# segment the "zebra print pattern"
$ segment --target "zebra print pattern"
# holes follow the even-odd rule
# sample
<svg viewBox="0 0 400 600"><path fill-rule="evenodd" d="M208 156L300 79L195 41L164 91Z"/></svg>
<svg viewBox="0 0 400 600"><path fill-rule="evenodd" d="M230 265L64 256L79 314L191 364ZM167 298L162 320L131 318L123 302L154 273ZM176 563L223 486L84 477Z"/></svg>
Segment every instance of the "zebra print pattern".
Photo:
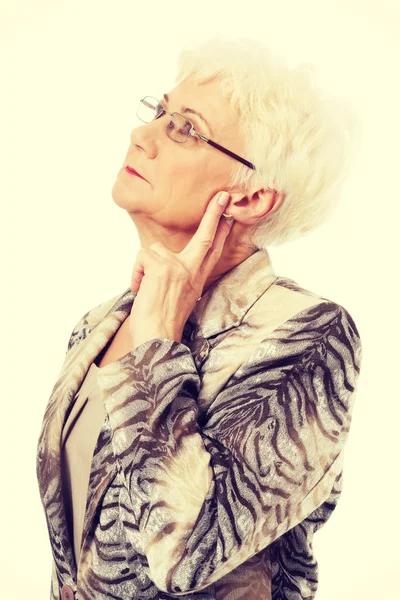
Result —
<svg viewBox="0 0 400 600"><path fill-rule="evenodd" d="M361 342L355 323L344 307L305 289L292 280L274 275L267 251L258 251L223 277L211 293L202 295L186 325L182 342L159 338L149 341L99 370L99 382L107 415L95 446L90 476L79 565L75 564L62 501L59 450L61 432L68 410L91 363L129 314L135 297L130 289L87 312L75 327L69 341L64 364L47 406L38 443L37 473L53 555L50 599L56 600L64 583L71 586L77 600L101 599L166 600L177 596L190 600L313 600L318 586L318 565L312 547L313 534L327 521L338 502L342 488L343 454L350 426L361 359ZM246 291L238 287L238 281L247 281Z"/></svg>

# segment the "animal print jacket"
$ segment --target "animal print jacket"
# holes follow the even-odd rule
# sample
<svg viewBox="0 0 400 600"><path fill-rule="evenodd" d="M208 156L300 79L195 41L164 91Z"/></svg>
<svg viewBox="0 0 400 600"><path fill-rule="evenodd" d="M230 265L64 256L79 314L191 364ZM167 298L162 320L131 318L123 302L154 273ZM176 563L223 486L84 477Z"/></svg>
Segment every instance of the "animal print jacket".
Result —
<svg viewBox="0 0 400 600"><path fill-rule="evenodd" d="M344 448L348 437L361 361L361 342L355 323L344 307L303 288L291 279L275 275L268 252L260 249L227 273L203 295L187 321L181 343L164 337L150 340L97 371L106 414L92 458L79 562L75 562L67 527L60 476L60 442L62 429L87 370L124 320L128 318L135 296L129 289L88 311L78 322L70 337L65 359L46 408L37 447L37 476L53 555L50 598L66 600L165 600L180 596L184 600L309 600L315 598L318 582L318 565L312 547L313 534L328 520L341 495Z"/></svg>

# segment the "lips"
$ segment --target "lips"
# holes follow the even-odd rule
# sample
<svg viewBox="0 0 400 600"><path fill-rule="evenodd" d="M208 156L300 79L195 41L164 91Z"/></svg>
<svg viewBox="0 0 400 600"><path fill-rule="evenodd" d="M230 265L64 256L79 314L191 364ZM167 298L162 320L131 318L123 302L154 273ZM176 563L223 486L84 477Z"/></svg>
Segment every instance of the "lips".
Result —
<svg viewBox="0 0 400 600"><path fill-rule="evenodd" d="M147 181L144 177L140 175L137 171L128 165L127 164L125 168L126 170L126 171L139 177Z"/></svg>

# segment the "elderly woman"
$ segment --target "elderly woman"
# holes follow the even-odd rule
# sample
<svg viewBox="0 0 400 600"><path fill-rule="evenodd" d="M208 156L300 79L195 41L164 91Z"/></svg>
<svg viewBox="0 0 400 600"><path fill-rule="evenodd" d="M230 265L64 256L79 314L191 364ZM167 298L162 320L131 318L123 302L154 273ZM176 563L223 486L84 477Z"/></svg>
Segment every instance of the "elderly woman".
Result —
<svg viewBox="0 0 400 600"><path fill-rule="evenodd" d="M131 142L111 193L115 202L131 216L141 241L128 289L85 313L72 332L61 373L54 387L45 412L37 450L37 473L53 554L50 598L66 600L114 599L127 600L182 598L201 600L311 600L317 591L318 569L312 546L313 534L329 519L341 493L344 448L348 437L361 359L361 342L356 326L346 308L274 272L266 247L301 236L325 221L337 201L354 153L357 123L349 108L322 96L304 68L290 69L256 41L215 39L185 48L180 57L176 86L160 97L142 96L137 113L142 123L131 132Z"/></svg>

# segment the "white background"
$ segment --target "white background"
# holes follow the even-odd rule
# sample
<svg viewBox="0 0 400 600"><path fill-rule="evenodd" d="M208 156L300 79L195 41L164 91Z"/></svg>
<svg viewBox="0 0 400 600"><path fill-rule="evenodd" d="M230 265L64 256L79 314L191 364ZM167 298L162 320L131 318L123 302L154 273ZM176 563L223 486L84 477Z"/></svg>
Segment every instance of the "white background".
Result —
<svg viewBox="0 0 400 600"><path fill-rule="evenodd" d="M51 553L35 472L35 451L45 407L61 366L72 327L86 311L128 287L135 258L140 246L130 217L112 201L111 190L128 148L131 129L141 124L134 117L139 97L173 89L177 54L185 42L218 34L254 37L286 57L291 65L307 61L318 65L324 87L348 97L357 107L364 122L363 146L345 189L342 205L328 223L302 240L269 249L276 273L344 306L354 318L363 342L363 363L345 459L344 489L338 505L327 524L314 537L314 547L319 566L318 600L398 600L399 545L399 388L398 384L399 330L399 251L399 39L400 5L395 0L287 1L228 1L179 2L40 0L34 2L2 0L0 16L0 169L2 288L1 301L2 428L1 435L1 538L2 598L49 598Z"/></svg>

